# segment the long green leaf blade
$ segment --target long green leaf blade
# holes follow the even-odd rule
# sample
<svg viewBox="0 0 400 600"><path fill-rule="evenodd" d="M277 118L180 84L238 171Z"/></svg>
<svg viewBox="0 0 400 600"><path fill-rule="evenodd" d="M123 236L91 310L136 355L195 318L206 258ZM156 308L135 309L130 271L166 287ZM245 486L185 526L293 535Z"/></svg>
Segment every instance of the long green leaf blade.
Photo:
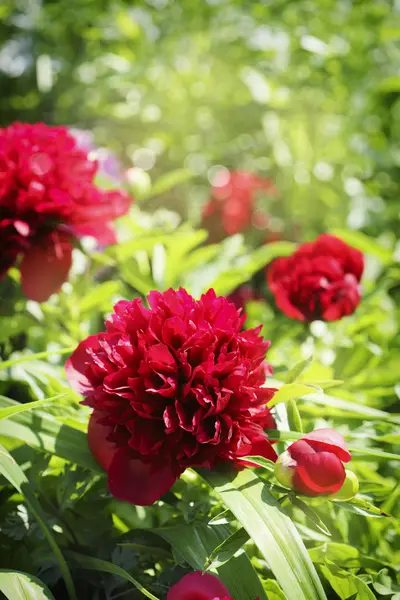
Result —
<svg viewBox="0 0 400 600"><path fill-rule="evenodd" d="M283 511L278 503L255 473L247 469L237 473L232 470L225 469L220 471L199 470L200 474L220 496L228 508L232 511L251 537L260 550L286 595L292 600L326 600L326 595L306 549L292 521Z"/></svg>
<svg viewBox="0 0 400 600"><path fill-rule="evenodd" d="M74 428L59 422L56 418L41 411L33 411L16 414L6 421L0 421L0 435L17 439L40 451L50 453L89 469L98 472L103 472L89 450L86 434ZM0 407L20 406L15 402L0 395Z"/></svg>
<svg viewBox="0 0 400 600"><path fill-rule="evenodd" d="M8 600L55 600L54 597L45 585L38 579L27 573L3 569L0 569L0 590Z"/></svg>
<svg viewBox="0 0 400 600"><path fill-rule="evenodd" d="M70 600L77 600L76 594L70 571L61 551L51 532L46 524L46 518L30 484L23 471L4 447L0 445L0 472L24 497L26 503L37 521L55 556L59 564L68 592Z"/></svg>
<svg viewBox="0 0 400 600"><path fill-rule="evenodd" d="M23 404L17 404L7 407L0 409L0 420L6 419L11 417L16 414L29 411L51 403L64 397L68 394L66 393L62 393L52 397Z"/></svg>
<svg viewBox="0 0 400 600"><path fill-rule="evenodd" d="M128 581L145 596L151 600L160 600L151 593L126 571L117 565L104 560L73 552L68 552L68 557L72 559L80 567L84 569L110 573L111 574L116 575Z"/></svg>

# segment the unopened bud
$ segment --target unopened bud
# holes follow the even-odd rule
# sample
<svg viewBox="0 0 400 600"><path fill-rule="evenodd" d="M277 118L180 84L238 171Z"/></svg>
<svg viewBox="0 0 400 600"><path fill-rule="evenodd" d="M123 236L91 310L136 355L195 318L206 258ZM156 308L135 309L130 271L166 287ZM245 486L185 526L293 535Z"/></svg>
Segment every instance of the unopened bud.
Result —
<svg viewBox="0 0 400 600"><path fill-rule="evenodd" d="M357 493L359 489L359 483L357 477L353 472L346 470L346 478L343 485L339 491L335 494L330 495L329 499L337 501L348 501L352 499Z"/></svg>
<svg viewBox="0 0 400 600"><path fill-rule="evenodd" d="M292 480L295 469L297 464L295 460L291 457L288 451L284 451L279 457L275 465L275 476L278 481L285 487L292 488Z"/></svg>

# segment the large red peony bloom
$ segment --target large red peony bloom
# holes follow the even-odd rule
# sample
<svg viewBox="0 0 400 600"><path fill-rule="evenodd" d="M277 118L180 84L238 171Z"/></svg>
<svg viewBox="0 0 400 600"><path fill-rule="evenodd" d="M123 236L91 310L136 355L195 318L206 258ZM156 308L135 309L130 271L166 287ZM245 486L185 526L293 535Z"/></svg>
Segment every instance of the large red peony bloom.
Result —
<svg viewBox="0 0 400 600"><path fill-rule="evenodd" d="M334 430L323 427L305 435L301 439L291 444L285 452L281 454L276 464L275 473L279 481L301 494L308 496L329 495L339 492L345 482L346 474L343 462L347 463L352 459L343 436Z"/></svg>
<svg viewBox="0 0 400 600"><path fill-rule="evenodd" d="M249 227L254 213L256 194L260 192L276 195L277 191L272 182L268 179L257 176L252 173L241 171L232 171L221 181L221 185L218 185L218 179L212 190L212 197L205 206L203 212L203 223L205 227L213 224L218 230L222 227L226 235L231 235L242 232Z"/></svg>
<svg viewBox="0 0 400 600"><path fill-rule="evenodd" d="M270 344L259 337L260 328L241 332L244 319L225 297L217 297L211 289L197 301L183 289L176 291L170 289L162 293L154 291L148 295L149 309L138 299L117 303L111 316L106 322L106 331L89 337L79 345L66 364L66 372L71 385L86 397L85 403L94 409L90 420L88 435L89 445L95 457L108 474L109 490L119 499L140 505L150 505L169 490L175 481L187 467L213 468L218 462L237 461L247 455L261 455L276 461L276 455L263 429L274 425L267 404L275 390L265 387L265 354Z"/></svg>
<svg viewBox="0 0 400 600"><path fill-rule="evenodd" d="M268 284L275 297L277 306L289 317L303 321L311 321L317 319L332 321L339 319L354 312L360 301L361 295L360 282L364 267L363 254L332 235L324 234L317 238L315 242L302 244L291 256L278 258L267 269Z"/></svg>
<svg viewBox="0 0 400 600"><path fill-rule="evenodd" d="M79 148L73 136L64 127L50 127L42 123L34 124L15 123L10 126L0 130L0 279L22 255L21 270L22 291L31 299L43 301L59 288L67 278L71 262L73 238L85 235L92 235L102 244L114 243L115 236L111 226L112 220L128 211L131 200L124 191L102 191L93 184L98 167L97 162L88 161L87 153Z"/></svg>

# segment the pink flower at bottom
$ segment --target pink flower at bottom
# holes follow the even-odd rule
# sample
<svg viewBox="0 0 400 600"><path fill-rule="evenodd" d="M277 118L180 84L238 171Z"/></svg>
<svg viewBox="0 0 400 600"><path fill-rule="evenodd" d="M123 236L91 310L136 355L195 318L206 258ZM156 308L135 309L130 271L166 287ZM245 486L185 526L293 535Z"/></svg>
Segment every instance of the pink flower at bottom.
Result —
<svg viewBox="0 0 400 600"><path fill-rule="evenodd" d="M175 585L170 590L167 596L167 600L232 600L227 589L217 577L208 573L202 574L201 570L186 575Z"/></svg>

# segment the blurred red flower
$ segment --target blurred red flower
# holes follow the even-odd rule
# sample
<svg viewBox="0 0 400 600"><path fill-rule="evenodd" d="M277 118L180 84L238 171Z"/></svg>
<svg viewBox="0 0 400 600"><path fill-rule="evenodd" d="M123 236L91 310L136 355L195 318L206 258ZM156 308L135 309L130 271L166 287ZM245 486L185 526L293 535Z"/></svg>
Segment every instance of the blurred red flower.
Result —
<svg viewBox="0 0 400 600"><path fill-rule="evenodd" d="M352 459L343 436L334 430L327 428L323 428L304 435L301 439L291 444L285 452L280 455L275 468L277 479L283 484L306 496L313 496L334 494L342 488L346 478L346 474L343 462L347 463Z"/></svg>
<svg viewBox="0 0 400 600"><path fill-rule="evenodd" d="M42 123L32 124L15 123L0 131L0 278L4 275L22 254L21 271L22 291L32 300L43 301L59 288L67 278L71 262L73 239L84 235L94 236L101 244L113 243L116 239L110 222L127 212L132 200L124 191L103 191L95 186L94 181L98 166L96 161L88 160L87 153L79 148L75 139L65 127L51 127Z"/></svg>
<svg viewBox="0 0 400 600"><path fill-rule="evenodd" d="M277 306L289 317L303 321L311 321L317 319L332 321L339 319L354 312L360 302L361 294L360 282L364 267L364 261L362 253L347 244L333 235L323 234L314 242L302 244L291 256L278 258L267 268L267 277L269 286L276 299Z"/></svg>
<svg viewBox="0 0 400 600"><path fill-rule="evenodd" d="M227 296L228 301L234 304L237 309L245 310L246 303L253 301L258 301L262 299L261 294L256 290L255 290L251 284L242 284Z"/></svg>
<svg viewBox="0 0 400 600"><path fill-rule="evenodd" d="M250 226L255 208L255 199L257 192L262 191L271 195L277 195L277 190L272 182L268 179L260 177L248 172L242 171L232 171L221 175L219 185L218 178L212 189L212 197L205 206L203 212L203 223L205 227L212 222L219 230L222 227L226 235L231 235L242 232Z"/></svg>
<svg viewBox="0 0 400 600"><path fill-rule="evenodd" d="M90 420L88 436L90 448L101 466L108 472L108 482L111 493L119 499L140 505L152 504L170 489L175 481L187 467L213 468L216 464L229 461L243 465L239 458L248 455L261 455L276 461L276 454L263 429L274 426L267 404L276 390L264 387L266 370L264 360L269 344L259 334L261 328L241 332L244 319L225 297L217 297L211 289L197 301L183 289L176 291L170 289L162 293L154 291L148 295L149 309L138 299L116 303L112 316L106 322L106 331L89 337L79 345L66 364L66 372L71 385L86 397L84 403L95 409Z"/></svg>

